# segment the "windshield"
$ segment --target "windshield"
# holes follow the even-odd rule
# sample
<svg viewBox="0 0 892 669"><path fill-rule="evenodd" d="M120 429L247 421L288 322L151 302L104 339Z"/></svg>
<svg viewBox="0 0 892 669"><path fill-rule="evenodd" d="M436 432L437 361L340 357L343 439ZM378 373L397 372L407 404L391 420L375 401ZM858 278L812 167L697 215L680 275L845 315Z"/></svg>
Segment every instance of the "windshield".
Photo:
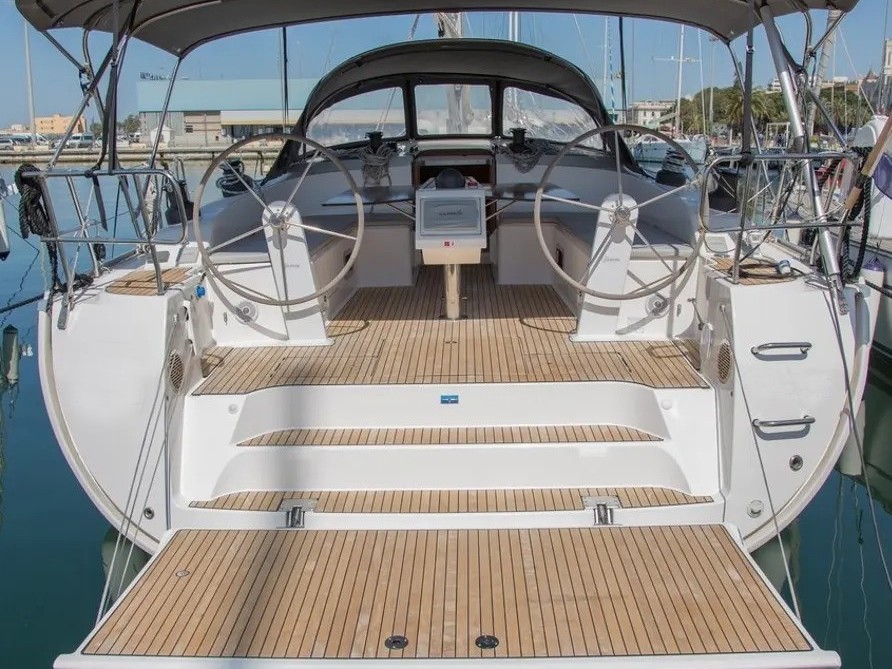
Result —
<svg viewBox="0 0 892 669"><path fill-rule="evenodd" d="M403 137L406 133L403 96L402 90L397 87L364 93L336 103L314 118L309 124L307 131L307 137L327 146L367 140L368 132L380 131L385 138L394 138Z"/></svg>
<svg viewBox="0 0 892 669"><path fill-rule="evenodd" d="M558 98L513 87L508 87L504 90L503 109L503 127L506 134L512 128L522 127L526 130L528 137L560 142L568 142L585 132L595 129L597 125L590 115L576 104ZM597 141L598 146L593 148L600 148L600 141Z"/></svg>
<svg viewBox="0 0 892 669"><path fill-rule="evenodd" d="M451 84L417 85L414 90L417 113L418 135L492 135L492 101L489 87L484 85Z"/></svg>

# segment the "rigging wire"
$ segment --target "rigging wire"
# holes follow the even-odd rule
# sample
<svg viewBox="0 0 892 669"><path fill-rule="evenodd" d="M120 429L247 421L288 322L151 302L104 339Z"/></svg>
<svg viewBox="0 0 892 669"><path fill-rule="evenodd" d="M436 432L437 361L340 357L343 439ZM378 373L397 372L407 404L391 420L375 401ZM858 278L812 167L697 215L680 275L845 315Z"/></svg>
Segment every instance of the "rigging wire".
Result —
<svg viewBox="0 0 892 669"><path fill-rule="evenodd" d="M874 500L865 459L862 437L857 428L854 401L854 394L852 389L848 361L846 355L839 318L832 300L826 300L825 294L825 302L829 310L843 369L848 420L850 432L854 439L856 444L869 502L870 514L882 566L888 588L892 593L892 580L879 529ZM856 293L856 299L865 299L861 293Z"/></svg>
<svg viewBox="0 0 892 669"><path fill-rule="evenodd" d="M780 550L785 574L789 587L794 612L797 618L802 619L798 597L792 577L786 551L778 522L777 515L758 438L752 420L752 414L741 374L738 360L736 354L732 356L736 376L740 384L741 394L758 460L764 485L777 540ZM727 335L733 349L735 345L730 322L725 304L721 304L719 309L725 323Z"/></svg>
<svg viewBox="0 0 892 669"><path fill-rule="evenodd" d="M877 114L867 96L864 92L861 83L861 79L855 67L842 31L841 26L837 28L840 41L842 44L844 51L852 72L856 80L859 94L864 100L872 116Z"/></svg>

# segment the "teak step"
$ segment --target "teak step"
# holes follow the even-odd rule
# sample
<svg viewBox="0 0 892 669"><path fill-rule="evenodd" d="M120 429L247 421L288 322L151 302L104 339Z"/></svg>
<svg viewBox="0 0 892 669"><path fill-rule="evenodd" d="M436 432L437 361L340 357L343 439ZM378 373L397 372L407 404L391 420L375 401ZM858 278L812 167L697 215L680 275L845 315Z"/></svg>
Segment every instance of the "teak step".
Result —
<svg viewBox="0 0 892 669"><path fill-rule="evenodd" d="M136 270L111 283L105 288L108 293L136 296L150 296L158 294L156 275L155 270ZM162 285L165 290L174 285L182 283L188 277L188 269L182 268L171 268L161 271Z"/></svg>
<svg viewBox="0 0 892 669"><path fill-rule="evenodd" d="M829 667L837 655L818 651L723 525L550 529L341 531L291 530L181 530L173 533L127 594L119 600L75 656L60 657L56 667L86 666L112 655L117 667L149 666L144 658L176 657L183 668L199 658L217 658L200 666L238 667L279 666L276 660L301 659L377 659L376 668L411 659L556 658L636 658L636 667L658 667L675 655L673 666L696 666Z"/></svg>
<svg viewBox="0 0 892 669"><path fill-rule="evenodd" d="M554 443L662 441L659 437L633 428L615 425L548 425L544 426L499 426L477 427L331 429L313 428L274 431L240 442L238 446L325 446L416 445Z"/></svg>
<svg viewBox="0 0 892 669"><path fill-rule="evenodd" d="M713 501L712 496L697 496L666 488L652 487L627 487L617 488L449 490L344 491L248 491L224 495L210 500L192 501L190 507L218 510L263 511L278 511L286 499L311 499L316 501L314 513L475 513L571 511L584 509L584 497L615 496L619 501L621 508L640 508L709 503Z"/></svg>
<svg viewBox="0 0 892 669"><path fill-rule="evenodd" d="M676 340L589 342L570 341L577 319L550 285L496 285L489 265L462 268L465 317L454 322L441 318L442 272L436 267L422 267L415 286L360 288L339 313L334 315L327 330L334 343L330 346L216 347L206 351L202 362L206 380L194 391L195 395L243 394L271 387L309 385L453 384L609 381L634 383L655 388L709 388L707 383L690 364Z"/></svg>

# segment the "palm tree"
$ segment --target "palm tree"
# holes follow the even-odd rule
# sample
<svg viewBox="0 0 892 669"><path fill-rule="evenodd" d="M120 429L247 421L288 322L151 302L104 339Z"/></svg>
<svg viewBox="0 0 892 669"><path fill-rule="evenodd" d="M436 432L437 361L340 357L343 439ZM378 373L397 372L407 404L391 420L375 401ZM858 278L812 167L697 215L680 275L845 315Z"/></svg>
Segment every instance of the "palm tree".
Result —
<svg viewBox="0 0 892 669"><path fill-rule="evenodd" d="M742 131L744 120L744 98L742 88L735 86L728 90L725 108L725 122L739 132ZM770 118L770 102L765 92L756 90L751 95L751 112L757 126Z"/></svg>

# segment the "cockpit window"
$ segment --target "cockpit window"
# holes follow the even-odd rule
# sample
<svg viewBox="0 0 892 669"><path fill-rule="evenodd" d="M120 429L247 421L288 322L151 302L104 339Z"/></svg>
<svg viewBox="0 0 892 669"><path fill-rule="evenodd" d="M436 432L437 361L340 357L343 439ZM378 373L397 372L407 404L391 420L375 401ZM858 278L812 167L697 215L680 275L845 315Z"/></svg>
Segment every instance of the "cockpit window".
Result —
<svg viewBox="0 0 892 669"><path fill-rule="evenodd" d="M368 132L380 131L385 138L398 138L406 135L406 125L402 90L397 87L360 94L336 103L311 120L307 129L307 137L327 146L331 146L366 140Z"/></svg>
<svg viewBox="0 0 892 669"><path fill-rule="evenodd" d="M453 84L439 84L435 85L419 85L414 88L417 113L417 126L419 135L491 135L493 126L492 119L492 105L490 89L483 85Z"/></svg>
<svg viewBox="0 0 892 669"><path fill-rule="evenodd" d="M521 127L526 129L528 137L560 142L569 142L581 134L597 127L596 123L587 112L574 103L550 96L513 87L506 87L504 91L503 110L503 128L507 134L511 128ZM599 149L603 147L600 138L596 136L586 143L589 147Z"/></svg>

